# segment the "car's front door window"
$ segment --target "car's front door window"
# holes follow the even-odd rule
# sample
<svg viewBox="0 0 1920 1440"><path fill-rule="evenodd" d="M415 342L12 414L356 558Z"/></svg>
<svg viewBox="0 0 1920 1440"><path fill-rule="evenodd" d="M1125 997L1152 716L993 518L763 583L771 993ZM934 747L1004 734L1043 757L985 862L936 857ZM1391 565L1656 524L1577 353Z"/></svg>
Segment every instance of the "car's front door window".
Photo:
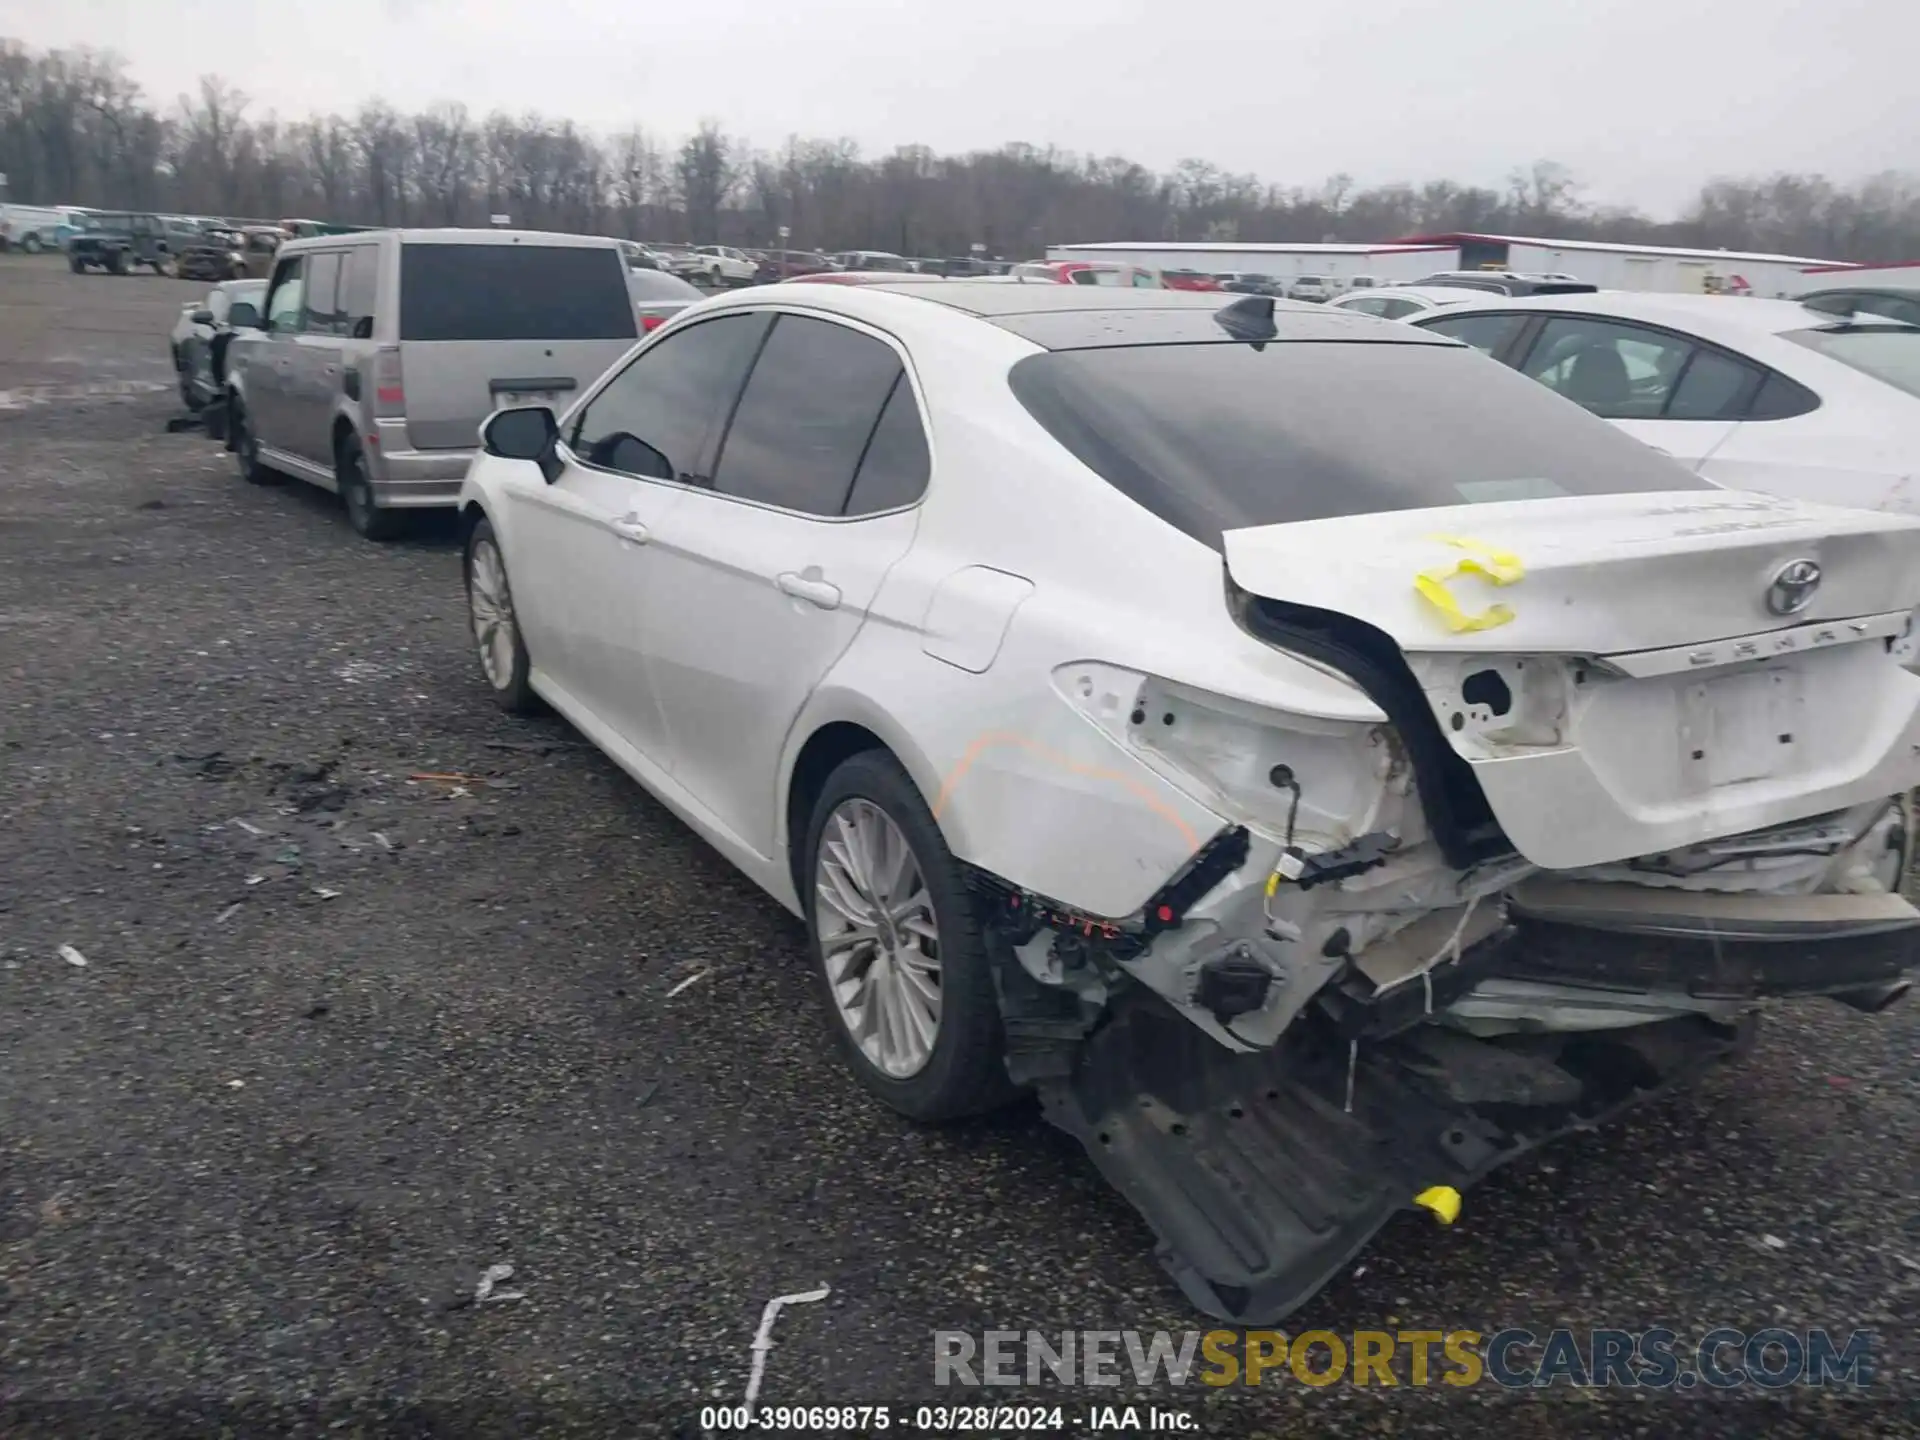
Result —
<svg viewBox="0 0 1920 1440"><path fill-rule="evenodd" d="M296 333L302 324L304 309L304 276L301 256L282 261L276 272L271 293L268 300L266 330L274 335Z"/></svg>
<svg viewBox="0 0 1920 1440"><path fill-rule="evenodd" d="M567 429L567 446L585 464L642 478L705 485L707 457L770 319L765 313L726 315L675 331L641 353L579 410Z"/></svg>

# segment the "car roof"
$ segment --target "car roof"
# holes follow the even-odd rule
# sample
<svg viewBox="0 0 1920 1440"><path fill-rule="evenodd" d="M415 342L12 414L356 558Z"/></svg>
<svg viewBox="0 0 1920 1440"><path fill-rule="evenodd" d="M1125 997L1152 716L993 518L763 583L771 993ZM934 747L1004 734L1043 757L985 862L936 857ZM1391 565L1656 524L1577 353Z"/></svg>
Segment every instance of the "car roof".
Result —
<svg viewBox="0 0 1920 1440"><path fill-rule="evenodd" d="M1384 298L1396 296L1407 296L1426 301L1436 306L1474 303L1480 297L1494 293L1459 287L1404 285L1386 285L1373 287L1364 287L1360 293L1373 298Z"/></svg>
<svg viewBox="0 0 1920 1440"><path fill-rule="evenodd" d="M1452 308L1477 311L1552 312L1590 314L1668 326L1710 338L1781 334L1831 323L1832 318L1809 311L1796 300L1749 297L1605 290L1597 292L1521 297L1508 297L1490 293Z"/></svg>
<svg viewBox="0 0 1920 1440"><path fill-rule="evenodd" d="M1214 317L1228 307L1270 308L1275 333L1260 338L1276 343L1346 341L1381 343L1459 343L1363 314L1329 310L1322 306L1223 293L1074 286L997 284L987 280L915 280L869 285L809 287L808 304L881 322L905 300L954 313L999 328L1051 351L1159 344L1221 343L1247 338L1230 332ZM786 287L745 293L747 303L777 303Z"/></svg>

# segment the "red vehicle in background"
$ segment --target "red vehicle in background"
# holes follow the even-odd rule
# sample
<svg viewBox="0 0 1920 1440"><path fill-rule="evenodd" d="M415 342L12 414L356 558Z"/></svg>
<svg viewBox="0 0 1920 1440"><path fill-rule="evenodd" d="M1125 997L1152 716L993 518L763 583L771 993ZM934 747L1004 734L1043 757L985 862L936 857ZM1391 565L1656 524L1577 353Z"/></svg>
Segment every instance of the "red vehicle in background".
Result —
<svg viewBox="0 0 1920 1440"><path fill-rule="evenodd" d="M1009 279L1025 282L1091 285L1122 288L1165 288L1159 273L1145 267L1108 262L1065 261L1061 262L1034 262L1015 265L1009 272Z"/></svg>
<svg viewBox="0 0 1920 1440"><path fill-rule="evenodd" d="M763 252L765 257L758 267L754 282L763 284L781 281L800 276L834 272L834 266L826 256L816 252L776 249Z"/></svg>
<svg viewBox="0 0 1920 1440"><path fill-rule="evenodd" d="M1162 271L1165 288L1186 291L1222 292L1224 287L1215 276L1198 271L1182 269Z"/></svg>

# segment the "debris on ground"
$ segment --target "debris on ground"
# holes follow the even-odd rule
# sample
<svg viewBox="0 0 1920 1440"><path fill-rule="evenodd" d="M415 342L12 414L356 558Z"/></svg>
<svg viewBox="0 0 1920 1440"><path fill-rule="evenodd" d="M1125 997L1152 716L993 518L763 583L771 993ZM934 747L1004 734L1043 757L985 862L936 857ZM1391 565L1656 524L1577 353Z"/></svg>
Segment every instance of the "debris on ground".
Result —
<svg viewBox="0 0 1920 1440"><path fill-rule="evenodd" d="M296 867L301 864L301 855L298 845L288 845L274 856L275 863L288 866Z"/></svg>
<svg viewBox="0 0 1920 1440"><path fill-rule="evenodd" d="M246 1083L243 1079L235 1078L226 1082L228 1088L236 1090L245 1088Z"/></svg>
<svg viewBox="0 0 1920 1440"><path fill-rule="evenodd" d="M669 990L666 998L673 998L709 975L711 971L703 969L697 972L683 980Z"/></svg>
<svg viewBox="0 0 1920 1440"><path fill-rule="evenodd" d="M771 1333L775 1319L780 1309L789 1304L810 1303L822 1300L830 1293L828 1285L822 1283L816 1290L785 1295L770 1300L764 1308L760 1323L751 1345L752 1359L749 1379L744 1401L747 1412L751 1414L763 1380L768 1352L773 1348Z"/></svg>
<svg viewBox="0 0 1920 1440"><path fill-rule="evenodd" d="M89 963L84 954L70 944L62 944L57 951L57 955L68 964L77 968L86 968Z"/></svg>
<svg viewBox="0 0 1920 1440"><path fill-rule="evenodd" d="M215 924L223 924L244 906L239 902L235 902L226 907L215 919Z"/></svg>
<svg viewBox="0 0 1920 1440"><path fill-rule="evenodd" d="M269 833L244 819L236 817L231 823L253 837L264 837Z"/></svg>
<svg viewBox="0 0 1920 1440"><path fill-rule="evenodd" d="M390 839L384 832L374 831L371 837L380 845L383 850L392 851L396 848L395 842Z"/></svg>
<svg viewBox="0 0 1920 1440"><path fill-rule="evenodd" d="M484 783L484 778L460 773L424 772L413 772L407 777L410 781L443 783L458 785L472 783Z"/></svg>
<svg viewBox="0 0 1920 1440"><path fill-rule="evenodd" d="M480 1304L521 1300L525 1298L524 1292L498 1290L498 1285L512 1278L516 1270L511 1263L497 1263L488 1267L482 1274L474 1290L473 1303Z"/></svg>
<svg viewBox="0 0 1920 1440"><path fill-rule="evenodd" d="M485 748L533 755L543 757L562 750L576 750L588 748L583 742L564 740L546 740L542 741L483 741Z"/></svg>
<svg viewBox="0 0 1920 1440"><path fill-rule="evenodd" d="M323 901L339 898L344 892L326 887L314 887L313 893Z"/></svg>

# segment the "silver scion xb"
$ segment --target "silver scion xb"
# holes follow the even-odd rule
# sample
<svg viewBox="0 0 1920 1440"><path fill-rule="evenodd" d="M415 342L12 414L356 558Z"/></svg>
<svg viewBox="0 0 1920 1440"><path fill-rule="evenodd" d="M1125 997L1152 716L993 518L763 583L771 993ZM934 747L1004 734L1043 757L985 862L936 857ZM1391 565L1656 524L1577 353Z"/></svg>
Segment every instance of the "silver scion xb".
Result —
<svg viewBox="0 0 1920 1440"><path fill-rule="evenodd" d="M377 231L295 240L280 251L257 328L239 333L231 346L228 441L244 478L259 483L287 474L340 493L355 531L373 540L401 535L411 509L454 505L483 420L500 406L540 404L562 408L636 342L639 325L619 244L614 239L527 231L437 229Z"/></svg>

